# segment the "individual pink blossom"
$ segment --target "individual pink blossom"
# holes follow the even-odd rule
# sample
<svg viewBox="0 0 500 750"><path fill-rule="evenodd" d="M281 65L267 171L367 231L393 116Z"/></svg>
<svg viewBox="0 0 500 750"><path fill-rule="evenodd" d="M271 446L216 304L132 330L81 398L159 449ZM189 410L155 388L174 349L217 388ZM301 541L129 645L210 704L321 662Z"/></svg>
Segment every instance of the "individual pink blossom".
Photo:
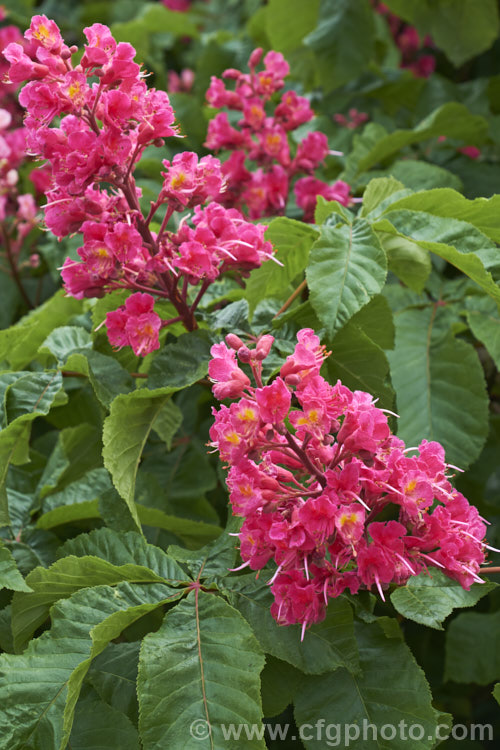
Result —
<svg viewBox="0 0 500 750"><path fill-rule="evenodd" d="M179 211L205 202L211 198L215 198L224 190L224 181L219 160L211 156L205 156L198 160L197 154L190 152L183 152L174 156L172 163L167 160L162 161L167 171L162 173L164 181L160 196L160 200L167 200L170 206Z"/></svg>
<svg viewBox="0 0 500 750"><path fill-rule="evenodd" d="M314 220L314 212L316 205L318 196L322 196L327 200L335 200L344 205L348 206L350 198L350 186L342 180L338 180L331 185L311 176L298 179L295 184L294 189L297 205L304 210L304 221L311 222Z"/></svg>
<svg viewBox="0 0 500 750"><path fill-rule="evenodd" d="M159 332L162 326L160 317L154 311L154 299L151 295L144 293L136 293L127 298L125 305L112 312L107 313L106 320L109 341L114 346L120 348L126 345L130 345L137 356L143 356L159 348Z"/></svg>

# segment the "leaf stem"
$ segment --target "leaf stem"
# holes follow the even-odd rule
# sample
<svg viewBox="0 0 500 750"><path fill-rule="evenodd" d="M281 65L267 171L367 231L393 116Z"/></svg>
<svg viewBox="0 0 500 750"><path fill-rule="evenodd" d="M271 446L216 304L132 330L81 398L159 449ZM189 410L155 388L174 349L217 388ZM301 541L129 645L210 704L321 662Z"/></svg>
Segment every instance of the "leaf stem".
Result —
<svg viewBox="0 0 500 750"><path fill-rule="evenodd" d="M292 294L286 301L279 311L272 317L275 319L281 315L282 313L286 311L293 302L301 293L305 289L307 285L307 281L305 278L301 283L295 290Z"/></svg>

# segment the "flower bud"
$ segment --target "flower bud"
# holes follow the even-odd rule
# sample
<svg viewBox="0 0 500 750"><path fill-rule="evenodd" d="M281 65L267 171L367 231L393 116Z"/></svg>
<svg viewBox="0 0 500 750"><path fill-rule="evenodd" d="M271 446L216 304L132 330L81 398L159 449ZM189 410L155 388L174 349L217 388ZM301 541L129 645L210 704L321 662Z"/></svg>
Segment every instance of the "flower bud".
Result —
<svg viewBox="0 0 500 750"><path fill-rule="evenodd" d="M258 341L256 347L255 360L261 361L265 359L268 355L270 351L272 345L274 341L274 337L271 335L263 335Z"/></svg>
<svg viewBox="0 0 500 750"><path fill-rule="evenodd" d="M222 75L223 78L226 78L236 80L241 77L241 71L234 69L230 68L230 69L225 70Z"/></svg>
<svg viewBox="0 0 500 750"><path fill-rule="evenodd" d="M235 334L230 333L225 338L226 344L232 349L236 351L241 348L245 346L242 340Z"/></svg>
<svg viewBox="0 0 500 750"><path fill-rule="evenodd" d="M259 63L262 57L263 52L263 48L257 48L251 53L248 64L250 68L255 68Z"/></svg>
<svg viewBox="0 0 500 750"><path fill-rule="evenodd" d="M237 355L239 360L244 363L248 363L251 361L252 357L252 353L248 347L244 345L237 350Z"/></svg>

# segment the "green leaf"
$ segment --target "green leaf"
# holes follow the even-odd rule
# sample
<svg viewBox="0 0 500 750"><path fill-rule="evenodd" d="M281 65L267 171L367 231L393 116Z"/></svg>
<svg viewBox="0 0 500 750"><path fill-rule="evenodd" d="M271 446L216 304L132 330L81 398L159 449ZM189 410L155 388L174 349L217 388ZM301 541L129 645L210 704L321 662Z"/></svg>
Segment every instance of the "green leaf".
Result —
<svg viewBox="0 0 500 750"><path fill-rule="evenodd" d="M405 187L414 190L428 190L434 188L450 188L455 190L459 190L463 187L460 178L452 172L437 165L427 162L408 159L402 159L392 163L390 167L390 175L403 183Z"/></svg>
<svg viewBox="0 0 500 750"><path fill-rule="evenodd" d="M500 287L496 284L487 267L498 268L498 252L496 246L470 224L456 219L438 217L425 212L404 210L387 212L374 226L378 230L399 235L413 241L423 248L434 253L456 267L475 282L486 292L500 302Z"/></svg>
<svg viewBox="0 0 500 750"><path fill-rule="evenodd" d="M292 52L300 45L304 36L315 29L318 19L320 0L315 0L305 3L300 0L270 0L266 8L265 21L265 27L272 49L283 53Z"/></svg>
<svg viewBox="0 0 500 750"><path fill-rule="evenodd" d="M355 323L353 319L336 334L329 344L332 349L332 354L326 361L328 380L334 384L339 378L341 382L352 390L363 390L379 398L381 407L391 409L394 405L394 392L390 384L388 359L382 348L377 344Z"/></svg>
<svg viewBox="0 0 500 750"><path fill-rule="evenodd" d="M85 328L74 326L61 326L53 330L41 345L38 350L41 354L46 351L52 354L61 366L72 352L77 349L92 347L92 339L90 334Z"/></svg>
<svg viewBox="0 0 500 750"><path fill-rule="evenodd" d="M411 289L419 293L422 292L431 272L431 261L429 252L416 243L398 235L393 235L383 232L376 232L379 240L387 255L388 269L393 273Z"/></svg>
<svg viewBox="0 0 500 750"><path fill-rule="evenodd" d="M0 729L5 747L47 747L46 739L50 737L50 747L59 750L65 748L71 729L74 709L83 680L92 660L131 623L170 600L178 599L180 592L164 584L130 584L126 582L115 587L99 586L78 591L71 598L55 604L51 610L52 628L30 644L22 655L3 654L0 658Z"/></svg>
<svg viewBox="0 0 500 750"><path fill-rule="evenodd" d="M66 507L76 504L95 500L112 486L108 472L103 468L98 468L86 472L84 476L69 484L62 490L46 496L43 500L43 509L45 513L60 507Z"/></svg>
<svg viewBox="0 0 500 750"><path fill-rule="evenodd" d="M147 384L148 389L156 389L163 388L165 394L173 393L186 387L205 377L208 371L208 362L210 358L211 343L206 332L197 331L184 334L175 342L165 345L153 361L149 373Z"/></svg>
<svg viewBox="0 0 500 750"><path fill-rule="evenodd" d="M170 531L182 540L189 549L196 549L206 543L218 538L223 530L220 527L214 524L203 522L168 514L161 510L156 508L150 508L137 503L136 506L139 519L141 523L145 525Z"/></svg>
<svg viewBox="0 0 500 750"><path fill-rule="evenodd" d="M497 370L500 370L500 318L497 305L491 298L485 297L468 297L466 301L466 318L472 332L477 339L483 343L495 363Z"/></svg>
<svg viewBox="0 0 500 750"><path fill-rule="evenodd" d="M464 341L448 336L443 339L439 332L433 335L439 308L434 307L421 310L410 309L396 315L396 338L394 351L387 354L391 367L392 382L396 392L398 419L398 435L410 446L418 445L422 439L436 440L444 445L448 461L464 468L470 465L479 454L488 433L488 400L482 367L472 346Z"/></svg>
<svg viewBox="0 0 500 750"><path fill-rule="evenodd" d="M29 592L32 590L26 583L18 569L15 561L11 553L0 540L0 589L6 588L13 591L24 592Z"/></svg>
<svg viewBox="0 0 500 750"><path fill-rule="evenodd" d="M500 683L497 683L494 687L493 691L493 695L498 703L500 704Z"/></svg>
<svg viewBox="0 0 500 750"><path fill-rule="evenodd" d="M137 724L138 710L136 687L140 642L110 643L107 647L93 662L88 674L87 680L93 687L103 700L112 707L124 713Z"/></svg>
<svg viewBox="0 0 500 750"><path fill-rule="evenodd" d="M368 0L358 0L354 4L348 0L322 0L317 27L305 37L304 43L315 52L316 66L321 84L325 90L329 91L355 78L366 68L372 57L374 50L374 31L373 12Z"/></svg>
<svg viewBox="0 0 500 750"><path fill-rule="evenodd" d="M7 329L0 332L0 361L4 360L14 369L21 369L35 358L39 347L44 341L52 330L82 311L82 302L69 297L65 297L62 289L46 302L24 317L16 324Z"/></svg>
<svg viewBox="0 0 500 750"><path fill-rule="evenodd" d="M473 200L469 200L456 191L448 188L437 188L430 190L424 190L402 198L392 204L389 210L405 210L422 211L437 216L457 219L467 222L472 225L495 242L500 242L500 223L498 219L500 208L500 195L495 195L490 198L477 198Z"/></svg>
<svg viewBox="0 0 500 750"><path fill-rule="evenodd" d="M164 393L166 389L153 390L141 389L128 394L119 395L111 404L110 414L104 422L103 441L103 454L104 464L112 476L114 486L125 500L139 531L141 527L134 501L136 477L143 450L149 435L158 418L161 430L161 415L169 399L169 395Z"/></svg>
<svg viewBox="0 0 500 750"><path fill-rule="evenodd" d="M172 441L183 420L183 416L182 412L170 398L162 408L155 420L153 428L158 435L165 443L168 451L172 446Z"/></svg>
<svg viewBox="0 0 500 750"><path fill-rule="evenodd" d="M10 463L19 464L26 463L29 459L29 442L31 423L38 415L46 415L60 394L62 379L60 373L47 372L38 374L33 373L19 378L6 388L4 398L4 421L9 420L10 424L0 431L0 526L10 525L6 485L7 474Z"/></svg>
<svg viewBox="0 0 500 750"><path fill-rule="evenodd" d="M289 294L289 286L296 277L303 272L307 264L310 249L318 235L317 231L307 224L283 217L272 219L264 237L276 247L275 257L282 265L272 261L264 263L261 267L252 272L246 284L245 298L248 300L251 312L263 298L272 297L284 300Z"/></svg>
<svg viewBox="0 0 500 750"><path fill-rule="evenodd" d="M227 578L222 582L231 602L249 622L264 651L291 664L307 674L319 674L343 666L352 671L358 670L358 658L356 642L354 638L352 609L345 599L341 598L330 601L326 620L306 630L302 643L300 625L287 627L278 625L273 618L270 611L273 598L268 585L263 581L256 581L252 574Z"/></svg>
<svg viewBox="0 0 500 750"><path fill-rule="evenodd" d="M436 47L444 52L455 66L459 66L471 58L489 49L499 35L499 18L497 5L495 0L450 0L403 0L388 0L387 6L400 17L416 25L422 35L431 35Z"/></svg>
<svg viewBox="0 0 500 750"><path fill-rule="evenodd" d="M76 351L70 354L66 362L67 370L78 372L89 377L90 382L99 401L108 409L114 398L120 394L132 391L135 387L134 380L130 374L116 359L91 349L87 349L83 351Z"/></svg>
<svg viewBox="0 0 500 750"><path fill-rule="evenodd" d="M404 616L426 626L442 630L442 623L454 609L473 606L484 596L496 587L495 583L474 584L468 592L456 581L452 580L439 570L433 569L431 575L424 573L410 578L407 584L396 589L391 595L391 602L399 613Z"/></svg>
<svg viewBox="0 0 500 750"><path fill-rule="evenodd" d="M271 717L281 714L287 706L293 702L295 692L303 677L302 673L291 665L270 655L266 655L266 664L262 673L261 680L261 688L264 716Z"/></svg>
<svg viewBox="0 0 500 750"><path fill-rule="evenodd" d="M182 747L186 749L223 747L224 741L221 724L260 724L262 716L259 675L264 665L264 657L250 628L242 616L222 599L203 591L192 592L183 601L167 614L160 630L144 638L140 655L138 685L140 712L139 726L144 750L157 750L168 747ZM265 743L247 739L243 734L238 741L238 748L265 749Z"/></svg>
<svg viewBox="0 0 500 750"><path fill-rule="evenodd" d="M62 388L62 376L60 372L50 370L45 372L31 373L24 375L7 387L4 397L4 408L7 425L23 415L48 414L53 405L59 405L68 400Z"/></svg>
<svg viewBox="0 0 500 750"><path fill-rule="evenodd" d="M152 33L163 32L167 32L176 36L196 38L199 36L198 29L189 16L189 15L170 10L155 3L146 3L141 7L141 11L136 21L143 25L148 32Z"/></svg>
<svg viewBox="0 0 500 750"><path fill-rule="evenodd" d="M78 479L85 476L88 471L102 466L100 432L95 426L84 423L74 427L69 427L60 431L54 448L47 462L39 482L38 491L42 498L54 491L59 491Z"/></svg>
<svg viewBox="0 0 500 750"><path fill-rule="evenodd" d="M340 747L346 736L341 730L349 728L349 748L356 750L408 750L408 735L397 732L394 738L382 740L381 727L388 724L395 729L401 721L406 725L419 725L424 729L423 738L411 740L411 750L429 750L433 747L437 723L443 720L432 707L432 696L424 675L402 638L398 627L394 620L382 618L374 624L359 623L355 626L360 653L361 674L353 674L344 669L318 676L303 678L295 697L295 718L298 726L307 724L315 727L316 721L321 720L329 727L337 727L337 737L323 733L321 739L316 739L316 732L309 733L309 739L303 739L307 750L326 750L336 738ZM374 730L368 729L365 737L362 729L367 725L376 727L378 739L374 739Z"/></svg>
<svg viewBox="0 0 500 750"><path fill-rule="evenodd" d="M358 174L367 170L396 153L406 146L443 135L447 137L461 139L470 143L480 143L486 138L488 130L488 122L481 116L471 114L464 105L454 102L448 102L437 109L410 130L397 130L390 134L378 138L371 147L367 147L367 153L359 159L357 170Z"/></svg>
<svg viewBox="0 0 500 750"><path fill-rule="evenodd" d="M180 566L166 552L152 544L148 544L141 535L133 531L124 533L105 528L101 528L67 541L60 549L60 554L81 557L92 556L100 558L116 566L131 564L148 568L170 583L187 580L188 576Z"/></svg>
<svg viewBox="0 0 500 750"><path fill-rule="evenodd" d="M375 234L365 220L355 220L352 226L345 225L337 228L322 226L320 239L314 244L310 254L310 260L306 272L311 304L330 335L338 330L376 294L382 290L386 278L387 266L385 254Z"/></svg>
<svg viewBox="0 0 500 750"><path fill-rule="evenodd" d="M355 216L351 211L337 201L335 200L326 200L323 196L319 195L317 198L317 202L315 210L314 219L316 224L321 225L327 222L333 224L345 222L351 224Z"/></svg>
<svg viewBox="0 0 500 750"><path fill-rule="evenodd" d="M56 562L49 568L37 568L29 574L26 581L32 593L15 593L12 603L12 628L16 650L24 646L38 627L47 619L51 605L61 599L70 597L74 592L84 588L101 585L114 585L122 581L139 582L164 582L164 579L153 571L143 566L129 563L117 566L96 557L79 557L68 556Z"/></svg>
<svg viewBox="0 0 500 750"><path fill-rule="evenodd" d="M361 217L366 217L384 201L388 197L404 188L402 183L392 177L380 178L373 179L369 182L363 195L363 199L362 208L360 214Z"/></svg>
<svg viewBox="0 0 500 750"><path fill-rule="evenodd" d="M74 523L79 521L100 518L99 505L99 501L97 499L89 501L85 501L55 508L41 515L36 522L36 528L43 529L49 529L69 523Z"/></svg>
<svg viewBox="0 0 500 750"><path fill-rule="evenodd" d="M228 532L238 531L240 526L239 519L232 517L229 521L226 530L215 540L194 552L174 545L168 547L168 554L176 560L185 564L195 579L212 581L219 576L225 577L229 569L234 566L236 557L236 542Z"/></svg>
<svg viewBox="0 0 500 750"><path fill-rule="evenodd" d="M138 731L127 716L103 702L98 700L88 700L77 703L69 747L73 750L97 750L97 748L112 748L122 750L140 750Z"/></svg>
<svg viewBox="0 0 500 750"><path fill-rule="evenodd" d="M444 679L460 683L475 683L481 685L486 685L500 678L500 653L498 647L498 634L500 627L500 612L488 613L469 612L460 614L450 622L447 633L445 655L445 670Z"/></svg>
<svg viewBox="0 0 500 750"><path fill-rule="evenodd" d="M392 310L386 298L382 295L377 295L352 318L351 322L359 328L375 343L383 349L392 349L394 345L395 330Z"/></svg>

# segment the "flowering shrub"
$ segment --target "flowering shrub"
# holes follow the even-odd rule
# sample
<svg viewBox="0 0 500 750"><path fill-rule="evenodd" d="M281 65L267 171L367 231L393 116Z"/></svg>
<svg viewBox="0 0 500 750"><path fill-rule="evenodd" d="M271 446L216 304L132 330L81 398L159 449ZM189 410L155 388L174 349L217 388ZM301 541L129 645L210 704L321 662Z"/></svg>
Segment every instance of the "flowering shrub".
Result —
<svg viewBox="0 0 500 750"><path fill-rule="evenodd" d="M0 721L3 748L38 750L271 748L319 750L332 746L432 749L451 731L482 726L482 739L497 736L500 670L495 655L499 613L497 586L500 515L498 508L500 265L498 104L494 52L500 26L496 2L461 0L462 13L450 13L448 0L416 3L282 0L74 3L39 3L34 18L24 18L29 2L1 8L0 197L2 248L0 275ZM417 71L431 37L435 72Z"/></svg>

